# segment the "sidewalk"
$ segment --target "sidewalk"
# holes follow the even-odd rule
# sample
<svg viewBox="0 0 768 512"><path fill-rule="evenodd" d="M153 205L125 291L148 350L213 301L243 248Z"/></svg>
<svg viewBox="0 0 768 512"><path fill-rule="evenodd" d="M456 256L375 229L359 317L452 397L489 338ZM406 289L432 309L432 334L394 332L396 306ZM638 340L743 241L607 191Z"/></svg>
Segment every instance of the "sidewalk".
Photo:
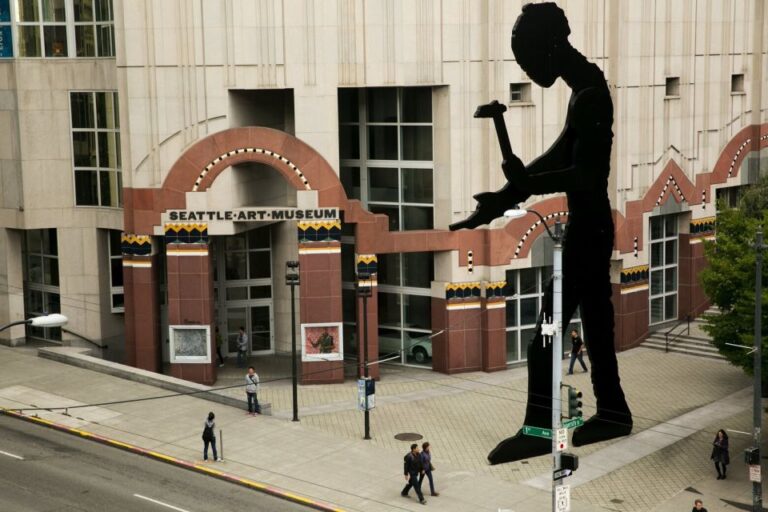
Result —
<svg viewBox="0 0 768 512"><path fill-rule="evenodd" d="M371 414L372 441L362 441L362 414L355 410L356 385L351 381L337 385L300 387L300 423L290 422L290 380L265 385L259 399L271 402L275 416L250 418L238 409L187 396L71 410L71 417L55 412L40 413L42 417L190 461L201 459L200 424L209 410L216 411L218 427L223 430L225 462L215 468L336 505L344 509L361 511L424 510L415 499L400 498L402 457L410 443L394 440L395 433L418 432L435 447L436 482L441 497L428 498L428 508L449 511L489 510L536 511L551 509L546 475L552 474L549 456L498 466L488 466L484 457L497 441L517 430L525 400L525 368L492 374L477 373L449 376L413 369L394 367L377 386L377 407ZM745 503L752 501L740 450L750 442L746 436L731 435L731 464L728 481L715 481L709 458L710 439L718 428L751 431L751 404L746 390L751 382L739 370L721 362L636 348L619 356L624 386L636 417L636 434L625 439L572 450L581 457L581 466L572 480L572 510L657 511L689 510L695 497L701 496L710 512L733 509L718 498ZM165 395L168 391L35 357L32 351L0 347L0 407L62 406ZM585 415L592 414L588 374L576 374L565 379L585 391ZM674 425L659 424L659 420L672 421ZM684 491L688 486L703 494Z"/></svg>

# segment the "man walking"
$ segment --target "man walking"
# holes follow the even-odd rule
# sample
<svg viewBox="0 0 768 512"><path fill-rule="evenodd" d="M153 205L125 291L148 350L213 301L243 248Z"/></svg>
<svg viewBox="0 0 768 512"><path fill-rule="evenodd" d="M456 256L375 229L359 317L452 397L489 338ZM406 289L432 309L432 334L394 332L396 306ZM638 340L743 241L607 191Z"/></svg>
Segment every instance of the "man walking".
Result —
<svg viewBox="0 0 768 512"><path fill-rule="evenodd" d="M254 366L249 366L247 374L245 378L246 384L246 390L248 406L248 415L254 415L262 413L258 401L257 395L259 388L259 378L255 371Z"/></svg>
<svg viewBox="0 0 768 512"><path fill-rule="evenodd" d="M237 355L238 366L241 368L245 367L247 361L247 357L248 337L243 326L240 326L237 341L238 354Z"/></svg>
<svg viewBox="0 0 768 512"><path fill-rule="evenodd" d="M589 372L583 360L584 341L580 338L577 329L572 329L571 334L572 348L570 356L570 361L568 375L572 375L574 364L577 359L585 372Z"/></svg>
<svg viewBox="0 0 768 512"><path fill-rule="evenodd" d="M420 484L419 477L423 472L423 467L422 460L420 456L418 444L415 443L411 445L411 450L404 458L404 476L407 483L401 493L402 497L407 497L411 487L413 487L421 504L427 504L423 496Z"/></svg>

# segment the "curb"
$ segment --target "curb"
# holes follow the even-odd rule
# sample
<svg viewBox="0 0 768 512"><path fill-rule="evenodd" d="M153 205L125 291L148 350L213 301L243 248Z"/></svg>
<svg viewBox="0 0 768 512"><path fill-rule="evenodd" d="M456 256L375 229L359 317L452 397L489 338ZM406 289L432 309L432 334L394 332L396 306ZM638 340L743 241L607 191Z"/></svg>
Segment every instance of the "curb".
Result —
<svg viewBox="0 0 768 512"><path fill-rule="evenodd" d="M145 449L82 430L74 428L35 416L28 416L8 409L0 408L0 415L4 415L77 436L139 455L151 458L162 462L210 476L279 498L325 512L346 512L345 510L332 505L313 500L288 491L283 490L267 484L229 474L212 468L180 459L154 451Z"/></svg>

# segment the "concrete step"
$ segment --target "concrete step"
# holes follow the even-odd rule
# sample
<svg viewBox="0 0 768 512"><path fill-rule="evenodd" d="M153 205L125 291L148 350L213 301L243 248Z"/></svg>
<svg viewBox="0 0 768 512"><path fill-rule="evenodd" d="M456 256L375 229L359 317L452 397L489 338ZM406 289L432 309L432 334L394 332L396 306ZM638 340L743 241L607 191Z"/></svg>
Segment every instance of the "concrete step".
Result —
<svg viewBox="0 0 768 512"><path fill-rule="evenodd" d="M719 360L727 360L723 356L716 352L708 352L678 347L672 345L668 348L670 353L677 353ZM665 347L664 344L657 344L645 342L640 346L647 348L656 350L665 351Z"/></svg>
<svg viewBox="0 0 768 512"><path fill-rule="evenodd" d="M718 354L717 348L708 343L695 342L691 343L684 340L677 340L669 344L670 348L675 347L690 350ZM649 339L644 342L644 346L647 345L664 348L666 344L664 340L654 339Z"/></svg>
<svg viewBox="0 0 768 512"><path fill-rule="evenodd" d="M680 336L673 339L670 337L670 344L687 344L692 346L707 347L705 348L713 347L711 339L699 337L687 336ZM665 343L666 339L663 335L652 334L646 339Z"/></svg>

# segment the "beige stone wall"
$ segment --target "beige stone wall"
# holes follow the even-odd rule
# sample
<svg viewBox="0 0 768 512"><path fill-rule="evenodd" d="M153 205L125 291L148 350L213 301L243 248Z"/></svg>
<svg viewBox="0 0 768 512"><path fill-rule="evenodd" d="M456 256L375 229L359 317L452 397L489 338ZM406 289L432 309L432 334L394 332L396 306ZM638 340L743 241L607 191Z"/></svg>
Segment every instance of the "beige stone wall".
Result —
<svg viewBox="0 0 768 512"><path fill-rule="evenodd" d="M8 142L0 150L0 229L4 233L0 247L4 260L0 268L0 279L8 279L11 294L0 293L0 324L5 319L18 320L24 317L23 296L12 293L23 284L21 257L23 230L56 228L58 232L60 291L62 312L70 319L67 328L96 341L120 334L123 320L121 315L111 313L109 290L108 247L105 229L122 230L122 208L75 207L70 120L70 91L117 90L115 60L111 59L20 59L0 64L0 138ZM10 336L20 336L20 329L15 329ZM73 338L65 334L65 340Z"/></svg>

